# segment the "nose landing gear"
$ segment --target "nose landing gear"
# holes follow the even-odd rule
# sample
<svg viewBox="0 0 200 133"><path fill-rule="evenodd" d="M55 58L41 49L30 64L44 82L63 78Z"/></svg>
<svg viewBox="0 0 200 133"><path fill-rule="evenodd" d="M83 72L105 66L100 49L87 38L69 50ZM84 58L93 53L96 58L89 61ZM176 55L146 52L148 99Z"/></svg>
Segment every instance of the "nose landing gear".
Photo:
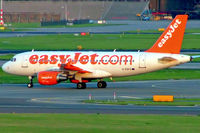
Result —
<svg viewBox="0 0 200 133"><path fill-rule="evenodd" d="M29 76L28 79L29 77L30 83L27 84L28 89L29 88L32 88L33 86L33 76Z"/></svg>

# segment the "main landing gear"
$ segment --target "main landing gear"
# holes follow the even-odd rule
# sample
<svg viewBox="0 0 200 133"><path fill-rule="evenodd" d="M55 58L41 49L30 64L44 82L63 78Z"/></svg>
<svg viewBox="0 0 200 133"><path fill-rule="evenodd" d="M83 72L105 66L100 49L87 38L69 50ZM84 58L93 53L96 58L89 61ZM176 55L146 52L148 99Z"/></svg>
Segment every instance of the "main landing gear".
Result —
<svg viewBox="0 0 200 133"><path fill-rule="evenodd" d="M32 88L33 86L33 76L30 76L28 77L30 81L27 85L28 88Z"/></svg>
<svg viewBox="0 0 200 133"><path fill-rule="evenodd" d="M107 87L107 83L104 81L100 81L97 83L97 87L100 88L106 88Z"/></svg>
<svg viewBox="0 0 200 133"><path fill-rule="evenodd" d="M77 83L77 89L85 89L86 87L86 83L80 82L81 83Z"/></svg>
<svg viewBox="0 0 200 133"><path fill-rule="evenodd" d="M104 81L100 81L97 83L97 87L100 88L106 88L107 87L107 83ZM77 83L77 89L85 89L86 87L86 83L82 82L78 82L80 83Z"/></svg>

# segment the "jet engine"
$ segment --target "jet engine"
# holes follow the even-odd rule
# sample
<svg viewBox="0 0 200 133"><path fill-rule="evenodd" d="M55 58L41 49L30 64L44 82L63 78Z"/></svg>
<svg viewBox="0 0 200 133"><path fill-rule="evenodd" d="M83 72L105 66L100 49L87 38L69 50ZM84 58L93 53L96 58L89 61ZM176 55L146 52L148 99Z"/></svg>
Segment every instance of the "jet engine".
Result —
<svg viewBox="0 0 200 133"><path fill-rule="evenodd" d="M55 71L41 71L43 72L39 72L37 76L38 80L38 82L42 85L53 85L57 84L62 81L64 81L68 79L67 76L68 75L64 75L59 72Z"/></svg>

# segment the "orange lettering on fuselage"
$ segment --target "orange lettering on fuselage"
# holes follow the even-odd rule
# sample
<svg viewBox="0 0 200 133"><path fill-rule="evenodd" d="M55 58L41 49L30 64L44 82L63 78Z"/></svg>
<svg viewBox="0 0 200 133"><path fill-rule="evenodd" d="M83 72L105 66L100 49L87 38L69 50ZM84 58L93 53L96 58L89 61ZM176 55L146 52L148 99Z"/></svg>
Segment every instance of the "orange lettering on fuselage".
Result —
<svg viewBox="0 0 200 133"><path fill-rule="evenodd" d="M109 60L112 65L116 65L117 64L119 60L119 56L117 55L113 55L109 58L111 59ZM115 57L115 58L114 59L114 57Z"/></svg>
<svg viewBox="0 0 200 133"><path fill-rule="evenodd" d="M79 57L81 53L75 53L74 60L73 59L72 64L76 64L78 61Z"/></svg>
<svg viewBox="0 0 200 133"><path fill-rule="evenodd" d="M87 64L89 61L89 56L88 55L84 55L80 57L80 63L83 64Z"/></svg>
<svg viewBox="0 0 200 133"><path fill-rule="evenodd" d="M48 55L41 55L40 58L39 63L42 64L48 64Z"/></svg>
<svg viewBox="0 0 200 133"><path fill-rule="evenodd" d="M52 55L50 58L50 64L56 64L58 61L57 57L58 59L58 55Z"/></svg>
<svg viewBox="0 0 200 133"><path fill-rule="evenodd" d="M123 64L127 65L127 62L130 62L130 65L132 65L132 59L133 59L132 55L104 55L100 57L99 56L99 55L95 53L96 54L88 55L81 55L81 53L74 53L74 55L72 58L71 55L50 55L52 56L46 55L34 55L30 56L29 61L32 64L38 64L36 63L43 64L57 64L58 62L58 65L65 64L69 62L72 64L80 63L84 65L89 63L93 65L97 64L97 62L100 66L100 64L105 65L109 64L114 65L118 64L121 65Z"/></svg>
<svg viewBox="0 0 200 133"><path fill-rule="evenodd" d="M36 64L38 61L39 56L37 55L33 55L29 58L29 62L32 64Z"/></svg>
<svg viewBox="0 0 200 133"><path fill-rule="evenodd" d="M59 55L60 60L60 64L64 64L68 61L66 60L71 56L69 55Z"/></svg>
<svg viewBox="0 0 200 133"><path fill-rule="evenodd" d="M96 57L100 56L96 54L92 54L91 56L90 54L91 60L91 64L96 64L97 63L96 58Z"/></svg>

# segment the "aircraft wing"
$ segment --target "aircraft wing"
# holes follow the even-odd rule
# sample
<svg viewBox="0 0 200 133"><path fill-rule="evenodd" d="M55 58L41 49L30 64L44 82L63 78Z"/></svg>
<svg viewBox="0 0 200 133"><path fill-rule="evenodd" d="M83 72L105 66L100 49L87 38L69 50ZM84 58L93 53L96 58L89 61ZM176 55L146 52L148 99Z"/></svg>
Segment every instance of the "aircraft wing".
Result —
<svg viewBox="0 0 200 133"><path fill-rule="evenodd" d="M83 67L79 67L74 65L69 62L70 63L58 65L58 67L48 69L47 71L60 71L60 72L64 71L73 72L75 75L75 73L78 74L87 74L83 76L86 78L99 78L108 77L112 76L109 72L101 70L96 70L88 69Z"/></svg>
<svg viewBox="0 0 200 133"><path fill-rule="evenodd" d="M78 67L74 65L69 62L70 63L65 64L61 64L60 67L61 70L74 71L78 72L79 73L92 73L92 70L88 70L84 68Z"/></svg>

